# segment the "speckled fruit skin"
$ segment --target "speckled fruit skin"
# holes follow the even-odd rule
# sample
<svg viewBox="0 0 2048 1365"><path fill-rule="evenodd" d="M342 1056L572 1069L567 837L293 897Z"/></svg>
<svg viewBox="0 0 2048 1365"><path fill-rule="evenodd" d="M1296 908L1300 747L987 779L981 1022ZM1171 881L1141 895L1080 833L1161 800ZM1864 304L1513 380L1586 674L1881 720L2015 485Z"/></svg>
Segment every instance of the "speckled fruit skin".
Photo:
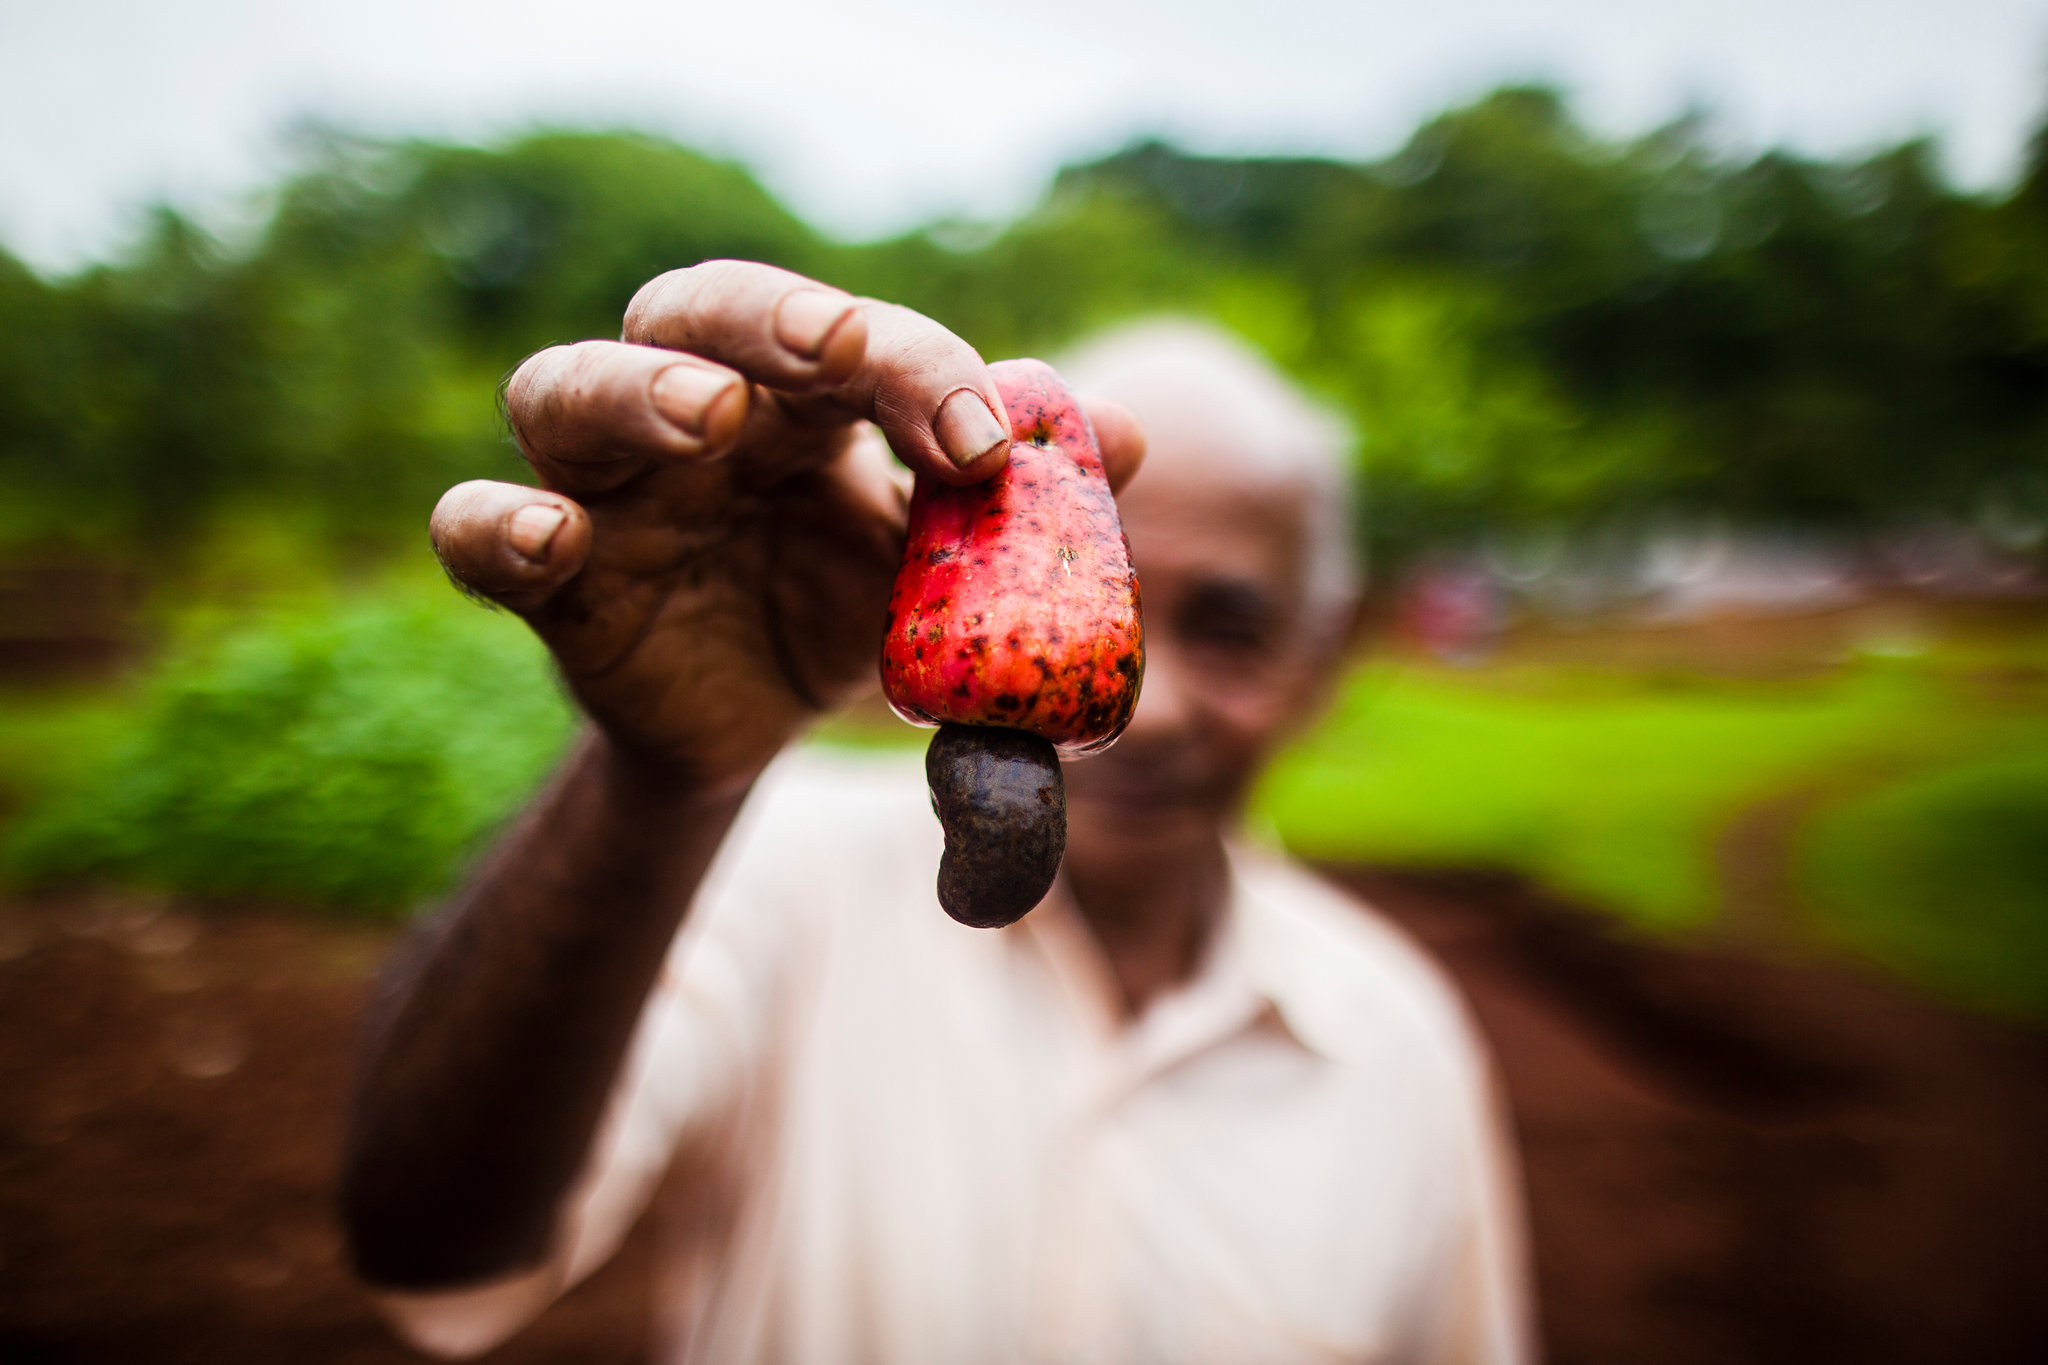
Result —
<svg viewBox="0 0 2048 1365"><path fill-rule="evenodd" d="M918 724L956 723L1021 729L1041 736L1069 756L1107 747L1126 727L1138 697L1144 665L1139 588L1091 423L1054 369L1036 360L1011 360L990 367L1010 421L1013 439L1008 464L991 479L963 489L918 478L910 505L906 552L892 592L880 667L886 696L899 714Z"/></svg>

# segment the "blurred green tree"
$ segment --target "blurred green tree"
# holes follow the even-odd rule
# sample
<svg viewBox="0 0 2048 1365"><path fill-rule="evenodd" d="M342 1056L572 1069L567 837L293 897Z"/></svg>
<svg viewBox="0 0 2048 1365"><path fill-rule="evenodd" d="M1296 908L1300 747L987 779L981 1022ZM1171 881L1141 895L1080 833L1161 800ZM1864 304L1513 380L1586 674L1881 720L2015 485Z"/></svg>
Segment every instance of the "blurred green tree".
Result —
<svg viewBox="0 0 2048 1365"><path fill-rule="evenodd" d="M1194 309L1234 324L1356 418L1381 550L1403 553L1532 521L1554 526L1687 514L1868 529L1936 515L2025 528L2048 512L2048 143L2038 139L2021 184L2004 197L1950 189L1925 141L1840 163L1720 152L1697 116L1620 143L1587 134L1556 90L1508 88L1431 120L1382 162L1197 157L1153 141L1062 172L1040 206L1009 225L944 224L873 244L834 243L784 210L741 168L633 133L543 133L490 149L319 135L256 238L231 250L168 210L127 259L52 282L0 257L0 474L10 493L0 539L79 539L140 555L180 546L278 506L348 542L412 537L438 489L466 475L517 475L487 394L522 354L551 342L612 334L635 287L661 270L720 255L765 259L931 312L991 355L1047 350L1130 313Z"/></svg>

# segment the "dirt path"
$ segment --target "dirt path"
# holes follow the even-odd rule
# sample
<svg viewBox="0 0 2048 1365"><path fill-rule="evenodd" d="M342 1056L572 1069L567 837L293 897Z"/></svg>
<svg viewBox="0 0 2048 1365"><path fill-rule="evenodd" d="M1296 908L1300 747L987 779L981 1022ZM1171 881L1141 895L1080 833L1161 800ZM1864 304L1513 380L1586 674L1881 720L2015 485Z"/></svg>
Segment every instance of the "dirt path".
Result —
<svg viewBox="0 0 2048 1365"><path fill-rule="evenodd" d="M1496 1050L1522 1141L1547 1342L1554 1362L2011 1362L2048 1360L2048 1174L2038 1156L2048 1142L2048 1036L1959 1015L1887 985L1837 968L1619 939L1606 922L1554 903L1508 878L1357 871L1342 878L1425 942L1454 973Z"/></svg>
<svg viewBox="0 0 2048 1365"><path fill-rule="evenodd" d="M1449 964L1494 1042L1523 1140L1547 1339L1554 1362L2048 1360L2048 1310L2043 1307L2048 1050L2041 1037L1961 1018L1853 976L1615 943L1591 921L1499 879L1346 874ZM369 1313L342 1271L328 1204L355 1017L365 975L389 936L281 915L201 916L130 903L0 906L0 1362L370 1362L410 1360ZM645 1347L647 1242L643 1230L619 1259L493 1360L603 1362L641 1359Z"/></svg>

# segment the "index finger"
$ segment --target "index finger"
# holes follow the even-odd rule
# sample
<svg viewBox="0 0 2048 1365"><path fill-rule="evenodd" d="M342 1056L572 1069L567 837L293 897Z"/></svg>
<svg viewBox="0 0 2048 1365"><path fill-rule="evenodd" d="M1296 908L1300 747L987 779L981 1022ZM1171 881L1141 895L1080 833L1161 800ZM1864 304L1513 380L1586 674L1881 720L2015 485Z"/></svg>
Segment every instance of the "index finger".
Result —
<svg viewBox="0 0 2048 1365"><path fill-rule="evenodd" d="M867 331L859 300L845 292L786 270L756 262L716 260L664 273L641 287L627 307L621 340L691 353L732 367L756 383L791 392L812 392L839 384L854 372L866 351Z"/></svg>
<svg viewBox="0 0 2048 1365"><path fill-rule="evenodd" d="M911 468L948 483L974 482L992 474L1007 458L1010 431L1000 398L981 358L967 343L934 321L906 308L852 297L794 273L751 262L717 261L669 273L644 286L628 309L625 336L630 341L682 350L733 369L778 395L785 414L798 423L870 419L882 428L896 454Z"/></svg>

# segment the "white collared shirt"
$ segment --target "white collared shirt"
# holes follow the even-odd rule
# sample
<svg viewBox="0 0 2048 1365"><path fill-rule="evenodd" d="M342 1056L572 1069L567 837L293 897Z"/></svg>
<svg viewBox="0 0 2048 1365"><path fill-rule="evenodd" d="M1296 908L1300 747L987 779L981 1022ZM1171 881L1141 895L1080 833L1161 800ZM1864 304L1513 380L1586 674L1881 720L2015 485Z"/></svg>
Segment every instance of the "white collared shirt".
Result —
<svg viewBox="0 0 2048 1365"><path fill-rule="evenodd" d="M658 1188L666 1227L655 1292L664 1361L803 1365L1151 1362L1520 1361L1530 1357L1519 1199L1481 1048L1455 995L1417 948L1355 902L1275 855L1234 849L1232 899L1194 978L1124 1023L1094 940L1057 894L1018 925L994 932L957 926L937 906L933 885L942 842L915 759L804 753L781 760L761 782L699 896L654 994L583 1177L564 1202L553 1258L536 1271L458 1293L384 1296L385 1308L416 1345L463 1355L500 1341L611 1254Z"/></svg>

